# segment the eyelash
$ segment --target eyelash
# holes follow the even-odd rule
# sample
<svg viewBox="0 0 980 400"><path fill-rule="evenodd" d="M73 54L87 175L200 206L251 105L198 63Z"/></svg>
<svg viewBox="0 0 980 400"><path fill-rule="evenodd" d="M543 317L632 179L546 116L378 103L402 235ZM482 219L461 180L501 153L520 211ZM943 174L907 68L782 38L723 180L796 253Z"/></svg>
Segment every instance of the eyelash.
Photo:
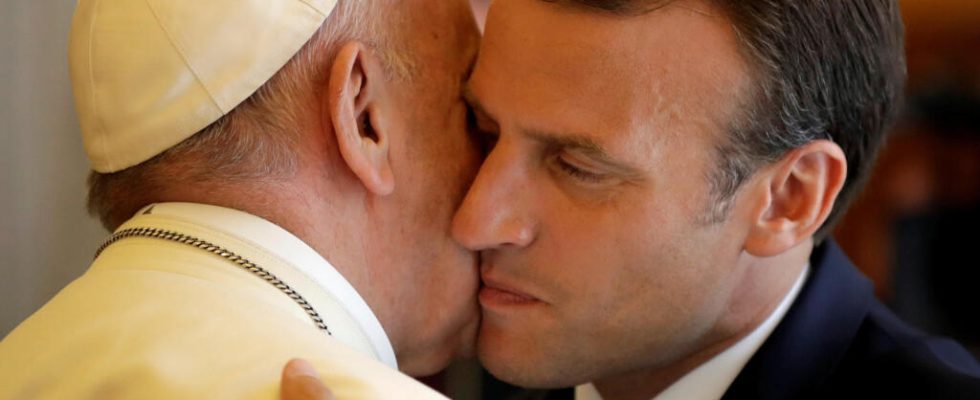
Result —
<svg viewBox="0 0 980 400"><path fill-rule="evenodd" d="M475 114L471 107L467 106L466 120L469 129L484 155L488 155L495 145L498 139L498 133L479 128L480 127ZM605 178L600 174L592 173L579 168L566 161L559 155L554 155L554 162L561 171L572 178L587 183L596 183L600 182Z"/></svg>
<svg viewBox="0 0 980 400"><path fill-rule="evenodd" d="M593 183L600 182L603 178L603 176L583 170L567 162L560 156L555 156L555 164L565 173L571 177L578 180L589 183Z"/></svg>

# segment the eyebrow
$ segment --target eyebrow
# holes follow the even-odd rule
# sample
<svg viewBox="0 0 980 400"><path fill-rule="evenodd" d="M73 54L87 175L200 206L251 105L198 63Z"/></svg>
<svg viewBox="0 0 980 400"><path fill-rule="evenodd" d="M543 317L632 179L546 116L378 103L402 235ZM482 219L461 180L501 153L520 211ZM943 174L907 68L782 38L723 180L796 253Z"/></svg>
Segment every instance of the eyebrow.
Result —
<svg viewBox="0 0 980 400"><path fill-rule="evenodd" d="M643 179L643 171L635 166L617 160L608 153L599 143L585 135L550 132L532 129L521 129L522 133L533 140L542 144L548 149L552 150L561 149L573 149L584 153L606 167L611 169L613 173L631 181L638 181ZM463 94L465 101L478 113L496 122L496 119L482 104L473 92L468 82L464 87Z"/></svg>
<svg viewBox="0 0 980 400"><path fill-rule="evenodd" d="M642 180L643 174L642 170L625 162L619 161L612 156L598 143L592 139L584 135L541 131L539 130L524 130L524 134L536 141L543 144L547 149L555 150L560 149L570 149L579 151L603 165L607 168L611 169L613 174L618 175L628 180L635 181Z"/></svg>

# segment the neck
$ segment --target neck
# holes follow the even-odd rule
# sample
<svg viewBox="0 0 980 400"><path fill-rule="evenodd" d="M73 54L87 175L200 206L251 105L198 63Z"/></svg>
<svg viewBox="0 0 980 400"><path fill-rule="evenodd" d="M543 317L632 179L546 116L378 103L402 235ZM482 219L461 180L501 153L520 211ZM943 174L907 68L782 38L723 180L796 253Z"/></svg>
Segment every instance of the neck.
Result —
<svg viewBox="0 0 980 400"><path fill-rule="evenodd" d="M333 264L359 291L363 290L357 282L364 273L366 262L360 247L364 241L365 214L362 200L357 200L357 194L336 189L338 184L322 177L325 173L317 174L301 170L291 177L280 179L262 179L232 183L220 182L198 185L176 185L161 192L152 202L188 202L212 205L239 210L265 219L288 231L308 245Z"/></svg>
<svg viewBox="0 0 980 400"><path fill-rule="evenodd" d="M311 247L327 260L365 297L370 289L367 285L370 261L365 258L367 254L363 247L367 240L368 215L363 206L365 201L362 193L340 190L330 182L322 180L317 174L301 173L276 194L270 194L272 201L257 202L248 209L243 210L263 217L289 231Z"/></svg>
<svg viewBox="0 0 980 400"><path fill-rule="evenodd" d="M665 367L636 370L596 380L594 384L604 400L648 400L657 396L688 373L735 344L742 337L732 337L724 341L719 342L686 357Z"/></svg>
<svg viewBox="0 0 980 400"><path fill-rule="evenodd" d="M807 240L779 256L759 259L746 255L747 265L743 279L736 286L727 310L716 326L715 334L705 336L717 338L696 346L696 350L666 365L638 369L598 379L593 382L604 400L648 400L657 396L695 369L732 347L759 327L776 309L793 287L806 265L813 247L812 240Z"/></svg>
<svg viewBox="0 0 980 400"><path fill-rule="evenodd" d="M259 179L245 182L187 185L173 185L170 191L153 199L153 202L194 202L236 209L261 217L288 231L308 245L329 262L354 288L367 303L380 322L398 357L399 365L406 369L412 364L403 357L403 343L418 333L409 327L402 327L401 304L393 304L390 287L397 283L383 268L399 260L391 260L390 239L394 211L399 210L392 202L371 194L343 162L339 153L334 156L300 152L299 167L295 174L285 179ZM309 152L323 146L301 146Z"/></svg>

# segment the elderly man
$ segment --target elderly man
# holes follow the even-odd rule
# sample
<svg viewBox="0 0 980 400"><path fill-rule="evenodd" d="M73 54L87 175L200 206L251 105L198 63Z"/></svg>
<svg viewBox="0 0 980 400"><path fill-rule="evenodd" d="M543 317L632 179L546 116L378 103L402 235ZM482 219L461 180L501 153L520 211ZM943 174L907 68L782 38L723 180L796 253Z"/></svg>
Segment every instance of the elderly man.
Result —
<svg viewBox="0 0 980 400"><path fill-rule="evenodd" d="M70 59L78 113L92 167L89 206L114 233L99 250L90 269L0 342L0 398L273 398L278 390L279 366L298 355L309 357L340 398L440 398L435 392L401 374L426 375L442 369L454 355L470 351L478 320L476 256L449 237L451 218L478 166L479 150L465 133L467 110L459 94L478 48L478 31L465 0L369 0L163 1L81 0L73 24Z"/></svg>
<svg viewBox="0 0 980 400"><path fill-rule="evenodd" d="M497 0L490 12L482 48L468 91L479 130L491 149L454 221L454 237L481 255L483 317L478 342L479 359L498 378L523 386L547 388L577 385L578 399L836 398L857 396L978 397L980 366L960 347L949 340L928 337L905 325L873 298L871 284L855 270L828 236L835 219L859 190L894 115L905 74L902 25L895 0L818 1Z"/></svg>

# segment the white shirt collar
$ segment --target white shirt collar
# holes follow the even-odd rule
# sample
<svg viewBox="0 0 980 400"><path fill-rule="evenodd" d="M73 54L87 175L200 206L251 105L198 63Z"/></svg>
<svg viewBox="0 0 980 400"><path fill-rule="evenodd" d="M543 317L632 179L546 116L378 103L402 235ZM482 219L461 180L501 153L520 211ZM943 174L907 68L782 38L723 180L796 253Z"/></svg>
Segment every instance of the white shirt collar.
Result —
<svg viewBox="0 0 980 400"><path fill-rule="evenodd" d="M793 286L769 317L745 337L735 344L685 375L653 399L657 400L697 400L720 399L744 367L775 329L799 294L809 273L810 267L808 263ZM592 383L575 387L575 400L602 400L601 396Z"/></svg>
<svg viewBox="0 0 980 400"><path fill-rule="evenodd" d="M357 323L368 338L380 360L393 369L397 369L397 362L393 348L380 322L369 306L350 283L325 259L307 244L286 230L262 218L243 212L227 208L193 203L158 203L146 207L136 215L142 214L152 207L152 214L174 217L193 222L207 228L227 234L249 242L280 258L285 262L304 274L326 291L333 295Z"/></svg>

